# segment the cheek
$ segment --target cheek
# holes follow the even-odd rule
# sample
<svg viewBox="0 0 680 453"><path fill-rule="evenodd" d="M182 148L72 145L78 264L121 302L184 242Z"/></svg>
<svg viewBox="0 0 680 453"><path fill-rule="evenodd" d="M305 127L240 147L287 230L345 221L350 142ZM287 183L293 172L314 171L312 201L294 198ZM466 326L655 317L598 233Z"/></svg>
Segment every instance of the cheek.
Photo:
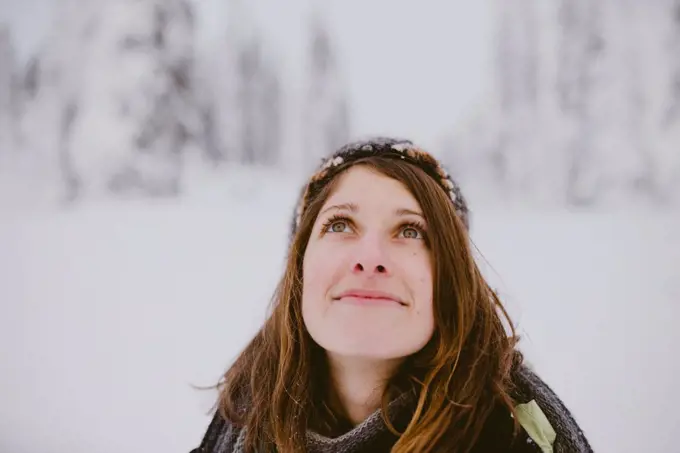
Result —
<svg viewBox="0 0 680 453"><path fill-rule="evenodd" d="M417 310L424 314L431 313L432 309L433 285L433 275L432 264L428 252L417 251L412 253L407 262L407 267L405 271L409 281L417 303Z"/></svg>
<svg viewBox="0 0 680 453"><path fill-rule="evenodd" d="M433 294L433 272L431 259L429 253L425 251L420 251L412 253L408 260L405 260L408 264L404 270L407 276L408 285L413 293L413 297L415 301L414 313L416 322L414 324L422 337L422 347L431 337L435 328Z"/></svg>
<svg viewBox="0 0 680 453"><path fill-rule="evenodd" d="M416 308L416 315L419 320L419 324L424 335L424 343L420 346L424 346L426 342L430 340L435 328L433 294L433 274L432 265L429 254L425 253L417 260L417 264L412 271L414 279L413 284L416 299L417 303Z"/></svg>
<svg viewBox="0 0 680 453"><path fill-rule="evenodd" d="M326 294L332 286L338 272L338 265L336 259L331 259L331 257L337 258L333 251L321 246L321 244L315 244L309 246L305 254L303 265L303 306L318 303L323 301Z"/></svg>

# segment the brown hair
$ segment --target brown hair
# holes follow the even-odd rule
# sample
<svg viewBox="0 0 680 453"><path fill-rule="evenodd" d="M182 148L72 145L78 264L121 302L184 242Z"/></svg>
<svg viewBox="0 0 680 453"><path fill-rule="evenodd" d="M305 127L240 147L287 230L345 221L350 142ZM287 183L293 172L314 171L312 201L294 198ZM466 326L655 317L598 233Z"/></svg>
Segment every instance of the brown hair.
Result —
<svg viewBox="0 0 680 453"><path fill-rule="evenodd" d="M383 415L390 399L407 384L417 393L417 403L410 421L392 449L394 453L450 451L453 444L462 453L472 449L490 413L500 404L514 414L509 375L514 355L515 332L508 314L497 296L484 279L474 260L467 231L443 189L421 169L414 165L390 157L367 157L354 162L349 166L364 165L404 184L419 202L428 226L428 239L434 271L433 306L435 329L433 337L424 348L410 357L388 384L383 400ZM311 421L329 417L327 402L323 400L330 384L323 350L312 340L305 327L302 315L302 264L308 240L319 212L336 185L336 176L307 206L290 248L285 273L274 294L270 315L261 329L226 372L221 388L219 405L222 416L239 426L247 426L245 445L247 452L276 450L288 453L306 452L305 439ZM511 335L506 332L502 317L507 320ZM391 421L385 416L388 427L395 430Z"/></svg>

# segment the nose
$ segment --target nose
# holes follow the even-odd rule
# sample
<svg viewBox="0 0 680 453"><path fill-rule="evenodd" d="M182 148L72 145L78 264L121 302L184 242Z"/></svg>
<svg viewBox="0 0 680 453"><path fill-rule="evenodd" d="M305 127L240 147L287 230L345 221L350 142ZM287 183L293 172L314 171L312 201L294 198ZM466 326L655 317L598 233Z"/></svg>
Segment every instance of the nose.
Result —
<svg viewBox="0 0 680 453"><path fill-rule="evenodd" d="M355 273L363 273L366 269L366 268L362 262L356 262L353 269ZM387 269L384 265L380 264L377 264L374 268L374 273L379 274L385 274L387 273ZM368 269L370 272L370 266L369 264Z"/></svg>
<svg viewBox="0 0 680 453"><path fill-rule="evenodd" d="M388 257L381 242L378 238L370 238L366 237L364 240L357 244L357 250L355 258L352 265L352 272L356 274L363 274L369 276L380 274L388 275L391 267L388 263Z"/></svg>

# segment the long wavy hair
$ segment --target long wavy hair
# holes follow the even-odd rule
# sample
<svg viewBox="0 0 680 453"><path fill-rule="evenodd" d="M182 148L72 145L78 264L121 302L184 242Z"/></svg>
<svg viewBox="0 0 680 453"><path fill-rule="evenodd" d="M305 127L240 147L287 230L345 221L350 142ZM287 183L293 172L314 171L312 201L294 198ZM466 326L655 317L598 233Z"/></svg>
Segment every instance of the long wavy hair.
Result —
<svg viewBox="0 0 680 453"><path fill-rule="evenodd" d="M402 183L413 195L420 205L428 226L428 244L433 265L433 308L435 327L433 336L425 347L408 358L388 383L382 399L383 416L387 425L398 437L392 453L421 453L447 451L469 452L473 448L488 417L499 404L514 414L510 377L516 339L514 327L505 308L483 277L474 259L468 233L442 188L420 168L400 160L387 157L368 157L354 162L349 166L362 165ZM324 351L310 336L303 321L301 302L302 296L303 261L308 241L320 209L337 185L337 175L308 205L290 245L285 272L274 294L270 313L263 326L229 368L220 384L219 410L222 416L237 426L246 427L245 447L247 452L277 451L287 453L302 453L306 451L306 431L313 427L330 432L343 416L330 409L327 397L332 388ZM397 431L386 409L390 400L407 389L415 393L412 419L401 432Z"/></svg>

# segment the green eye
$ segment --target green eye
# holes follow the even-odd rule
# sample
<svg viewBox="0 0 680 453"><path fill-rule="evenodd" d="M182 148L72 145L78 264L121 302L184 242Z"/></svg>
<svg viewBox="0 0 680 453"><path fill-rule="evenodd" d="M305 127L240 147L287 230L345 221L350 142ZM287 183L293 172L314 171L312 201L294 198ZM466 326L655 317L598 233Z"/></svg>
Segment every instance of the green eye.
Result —
<svg viewBox="0 0 680 453"><path fill-rule="evenodd" d="M424 239L424 235L421 228L415 225L405 225L401 230L401 234L404 238L409 239Z"/></svg>
<svg viewBox="0 0 680 453"><path fill-rule="evenodd" d="M324 230L323 228L324 233L345 233L350 232L350 223L347 219L341 218L330 218L324 225Z"/></svg>
<svg viewBox="0 0 680 453"><path fill-rule="evenodd" d="M344 232L347 227L347 223L343 221L339 221L332 223L329 228L330 232L332 232L339 233Z"/></svg>

